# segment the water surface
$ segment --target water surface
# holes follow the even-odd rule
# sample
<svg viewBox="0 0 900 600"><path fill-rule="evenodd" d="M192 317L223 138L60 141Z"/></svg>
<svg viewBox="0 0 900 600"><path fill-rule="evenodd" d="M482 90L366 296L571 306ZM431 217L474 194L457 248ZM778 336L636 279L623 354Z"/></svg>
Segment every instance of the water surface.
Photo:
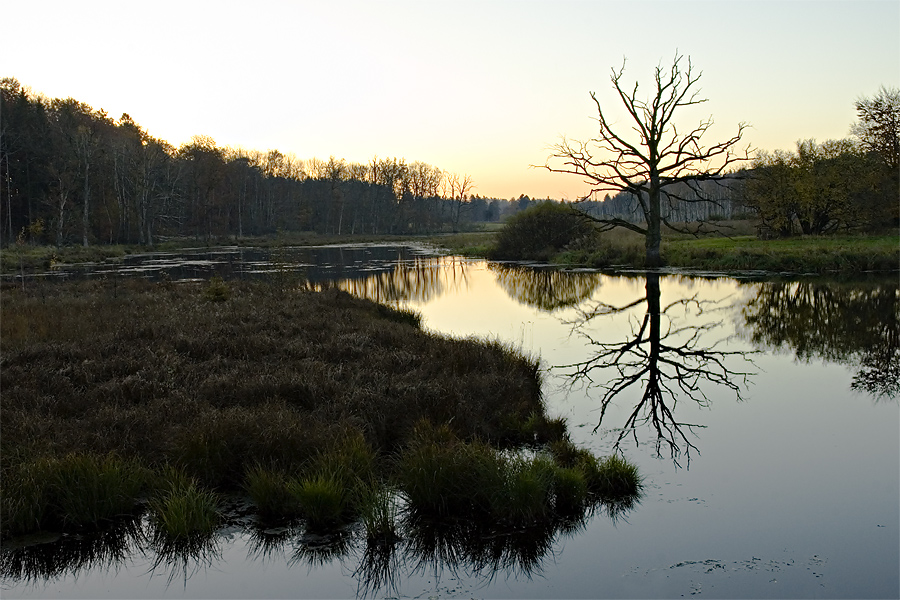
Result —
<svg viewBox="0 0 900 600"><path fill-rule="evenodd" d="M50 560L21 549L3 552L3 597L293 597L342 598L355 596L536 598L657 597L898 597L900 593L900 417L896 387L900 374L900 294L895 276L850 282L803 279L700 277L669 273L616 275L584 271L569 272L439 256L423 247L355 246L271 253L232 249L130 259L122 264L60 269L66 276L204 278L216 272L228 277L287 277L292 285L341 287L355 294L421 311L426 329L446 335L500 339L540 358L549 413L566 417L573 440L601 455L619 451L638 465L646 479L646 495L638 506L617 518L598 513L580 527L510 544L482 540L449 542L436 551L409 537L383 564L376 564L352 529L340 543L323 543L297 532L261 532L235 526L222 531L213 544L192 556L161 557L129 534L81 552L73 535L46 546L56 548ZM482 560L494 549L499 560Z"/></svg>

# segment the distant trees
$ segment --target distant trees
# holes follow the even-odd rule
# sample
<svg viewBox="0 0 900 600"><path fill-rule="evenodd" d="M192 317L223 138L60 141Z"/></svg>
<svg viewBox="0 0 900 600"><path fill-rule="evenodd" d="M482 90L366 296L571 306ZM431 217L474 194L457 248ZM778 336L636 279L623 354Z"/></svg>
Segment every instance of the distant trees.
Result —
<svg viewBox="0 0 900 600"><path fill-rule="evenodd" d="M550 171L581 176L592 188L586 199L597 193L611 191L630 192L643 213L643 225L616 217L588 215L604 229L623 227L643 234L646 239L646 263L651 266L660 264L661 224L676 230L681 229L664 216L661 203L664 196L691 202L711 202L697 184L704 181L718 181L727 178L729 170L749 157L749 148L741 153L735 151L747 126L741 122L734 137L708 146L703 145L702 138L714 122L709 118L686 130L676 127L675 116L685 108L706 102L695 88L701 76L688 59L685 67L677 54L670 69L656 68L651 96L646 100L638 98L638 85L628 89L623 82L624 67L612 71L611 80L614 89L630 118L632 131L620 129L604 110L595 93L590 94L597 108L598 135L586 142L572 142L565 139L555 147L545 166ZM679 193L675 186L681 186L694 192L691 198Z"/></svg>
<svg viewBox="0 0 900 600"><path fill-rule="evenodd" d="M821 144L811 140L798 142L796 152L778 151L774 153L763 153L755 160L752 173L745 183L744 202L756 211L764 231L770 235L783 236L799 233L807 235L822 234L875 224L884 220L883 202L871 205L877 195L877 169L871 157L861 151L851 139L827 141Z"/></svg>
<svg viewBox="0 0 900 600"><path fill-rule="evenodd" d="M405 234L458 229L468 221L499 220L515 212L515 205L505 200L472 197L474 183L470 175L459 176L432 165L395 158L375 158L361 165L336 158L303 160L276 150L261 151L219 147L209 136L196 136L178 149L154 137L125 113L117 120L74 99L50 99L32 92L13 78L0 79L0 234L7 245L13 242L67 244L123 243L152 245L159 236L189 236L206 240L227 236L262 235L279 231L313 231L325 234Z"/></svg>
<svg viewBox="0 0 900 600"><path fill-rule="evenodd" d="M900 225L900 171L900 88L886 88L882 86L873 98L863 97L855 103L859 120L850 131L858 140L867 153L881 161L882 168L877 170L873 202L886 205L888 221L894 225Z"/></svg>
<svg viewBox="0 0 900 600"><path fill-rule="evenodd" d="M899 222L900 174L900 91L881 88L874 98L861 98L856 104L859 121L850 128L854 138L817 143L813 140L799 141L795 152L779 151L760 154L754 162L743 188L743 202L757 213L764 235L785 236L799 233L808 235L855 230L872 231Z"/></svg>

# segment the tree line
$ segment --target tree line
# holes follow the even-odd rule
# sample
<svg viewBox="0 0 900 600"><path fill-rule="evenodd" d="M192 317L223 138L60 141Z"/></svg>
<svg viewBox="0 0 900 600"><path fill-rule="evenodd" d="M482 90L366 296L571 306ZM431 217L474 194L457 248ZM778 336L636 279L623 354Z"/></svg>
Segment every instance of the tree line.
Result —
<svg viewBox="0 0 900 600"><path fill-rule="evenodd" d="M900 224L900 90L882 87L873 97L861 97L855 104L858 120L851 128L851 137L819 143L813 140L798 141L796 151L763 152L758 155L741 189L741 201L758 215L762 234L772 236L786 236L799 233L808 235L856 231L875 231Z"/></svg>
<svg viewBox="0 0 900 600"><path fill-rule="evenodd" d="M408 234L456 230L468 222L499 220L522 207L520 201L485 198L472 194L475 186L471 176L449 173L429 164L398 158L375 158L364 164L335 158L302 160L277 150L260 151L218 146L211 137L198 136L177 148L155 137L124 113L118 120L73 98L51 99L34 93L13 78L0 79L0 233L6 245L14 241L45 244L153 244L161 236L188 236L208 240L224 236L253 236L285 231L311 231L323 234Z"/></svg>

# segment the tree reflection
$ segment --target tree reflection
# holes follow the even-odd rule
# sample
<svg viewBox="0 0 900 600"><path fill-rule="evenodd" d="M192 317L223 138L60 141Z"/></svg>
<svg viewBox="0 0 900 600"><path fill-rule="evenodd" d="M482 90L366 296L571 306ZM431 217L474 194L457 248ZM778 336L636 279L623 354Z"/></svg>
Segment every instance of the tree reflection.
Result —
<svg viewBox="0 0 900 600"><path fill-rule="evenodd" d="M342 274L344 278L314 282L307 284L314 289L319 290L329 287L336 287L357 296L385 304L394 304L413 301L422 303L439 296L449 289L457 289L468 285L467 263L463 260L453 257L417 258L411 262L399 262L390 270L377 272L361 271L348 278L346 270Z"/></svg>
<svg viewBox="0 0 900 600"><path fill-rule="evenodd" d="M591 272L566 272L555 269L536 269L500 263L490 263L488 268L496 274L497 281L510 297L526 305L550 312L560 308L574 306L591 297L601 282L603 274Z"/></svg>
<svg viewBox="0 0 900 600"><path fill-rule="evenodd" d="M702 407L709 407L708 387L729 389L739 401L752 373L731 368L732 359L741 359L743 364L750 361L751 352L720 349L727 339L708 341L709 334L721 326L721 320L701 319L702 314L725 308L718 302L701 300L696 296L681 298L661 307L660 274L648 273L646 277L646 295L620 307L598 301L578 310L578 317L571 322L573 331L587 340L594 351L587 359L556 367L563 370L573 385L580 383L603 391L600 401L600 418L595 431L603 425L613 400L629 390L639 391L640 397L621 428L615 443L616 450L629 437L639 444L639 430L649 427L655 435L655 450L659 457L665 448L677 466L682 455L689 463L692 451L699 451L689 435L705 425L680 420L674 415L679 399L687 399ZM639 319L631 318L631 334L624 340L609 342L596 340L593 328L600 319L630 312L645 304L647 312Z"/></svg>
<svg viewBox="0 0 900 600"><path fill-rule="evenodd" d="M821 282L808 281L754 283L754 292L743 310L744 324L748 330L747 336L756 345L793 351L798 359L807 361L815 357L858 367L850 388L868 393L877 398L896 398L900 393L900 286L894 281L877 283Z"/></svg>

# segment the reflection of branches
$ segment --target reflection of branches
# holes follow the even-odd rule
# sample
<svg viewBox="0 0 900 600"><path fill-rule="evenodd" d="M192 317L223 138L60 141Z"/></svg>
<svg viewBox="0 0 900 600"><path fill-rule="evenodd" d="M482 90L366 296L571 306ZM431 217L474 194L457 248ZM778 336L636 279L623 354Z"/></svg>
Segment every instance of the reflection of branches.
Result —
<svg viewBox="0 0 900 600"><path fill-rule="evenodd" d="M575 305L590 297L601 283L602 275L598 273L560 271L556 269L539 269L496 263L490 263L488 268L496 274L498 283L504 288L509 296L522 303L546 311L551 311L561 308Z"/></svg>
<svg viewBox="0 0 900 600"><path fill-rule="evenodd" d="M678 310L698 316L717 303L699 300L696 296L675 301L660 309L659 274L647 274L646 296L622 307L599 303L589 310L582 310L572 328L589 341L595 351L588 359L557 367L569 370L568 375L573 383L580 382L604 390L600 402L600 418L595 430L599 429L614 398L637 385L643 386L642 396L629 415L616 441L616 449L629 434L638 443L638 429L649 424L656 433L656 453L660 454L664 445L677 466L682 450L690 462L690 452L698 450L687 434L705 426L677 420L674 413L679 397L687 397L703 408L711 404L704 387L708 385L730 389L738 400L742 400L742 389L748 382L749 372L733 370L729 365L730 359L737 356L749 362L748 352L717 349L722 340L709 344L704 343L705 335L720 326L719 322L675 325L671 314ZM598 342L585 331L587 324L598 317L622 314L647 301L647 312L639 322L632 321L632 336L623 342ZM602 383L595 381L597 374L615 373L611 378ZM662 324L663 315L666 319L665 329Z"/></svg>

